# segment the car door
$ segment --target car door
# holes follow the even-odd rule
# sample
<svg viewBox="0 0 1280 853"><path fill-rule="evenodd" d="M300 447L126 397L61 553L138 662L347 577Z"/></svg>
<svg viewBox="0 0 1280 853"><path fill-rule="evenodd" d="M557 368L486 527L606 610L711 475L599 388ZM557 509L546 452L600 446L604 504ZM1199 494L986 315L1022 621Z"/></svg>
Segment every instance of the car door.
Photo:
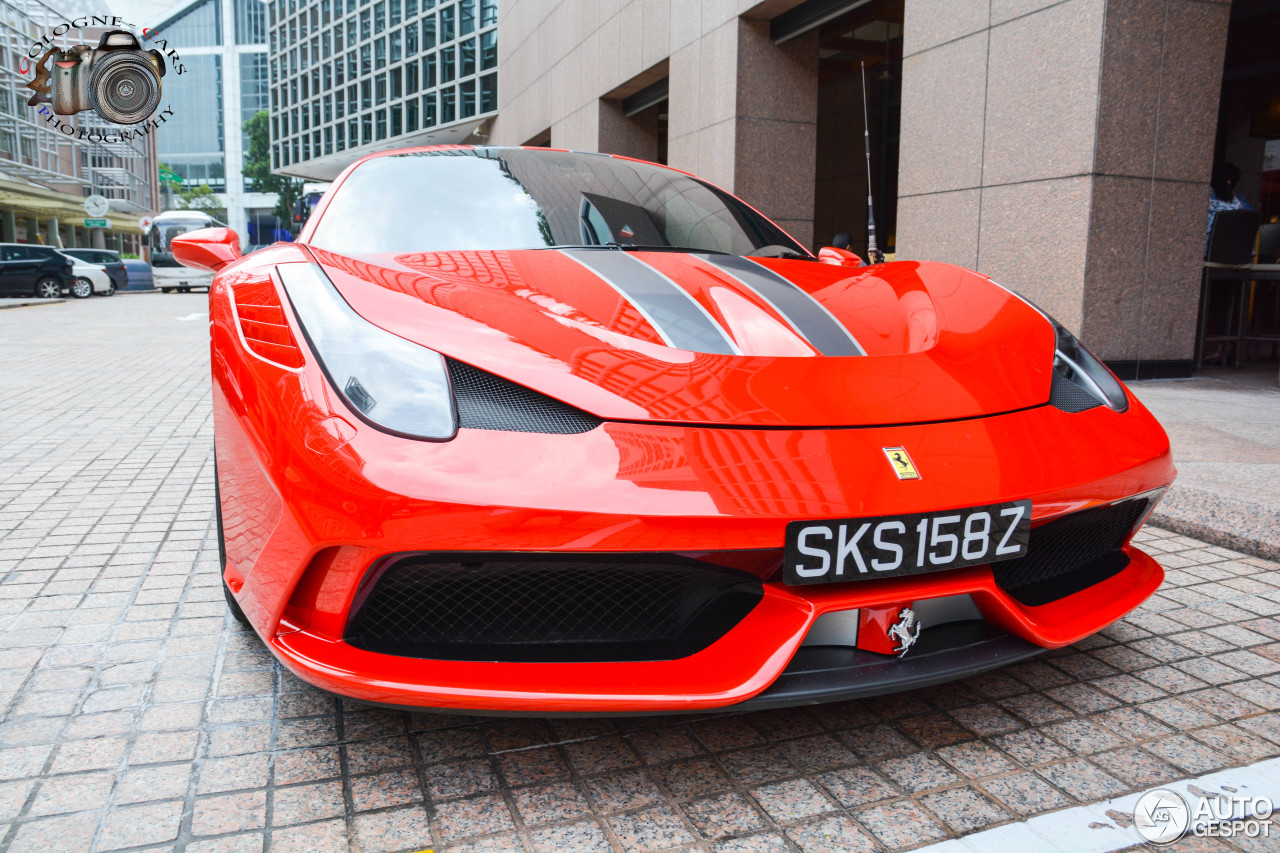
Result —
<svg viewBox="0 0 1280 853"><path fill-rule="evenodd" d="M39 260L33 257L28 247L15 244L5 244L0 249L0 262L4 268L0 277L0 284L7 295L26 296L32 295L35 283L35 274L39 266Z"/></svg>

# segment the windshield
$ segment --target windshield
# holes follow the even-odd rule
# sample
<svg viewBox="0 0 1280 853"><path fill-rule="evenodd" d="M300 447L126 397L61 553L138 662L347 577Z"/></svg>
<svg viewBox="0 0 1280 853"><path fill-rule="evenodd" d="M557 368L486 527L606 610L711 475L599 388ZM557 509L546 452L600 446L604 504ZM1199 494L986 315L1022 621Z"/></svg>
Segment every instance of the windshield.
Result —
<svg viewBox="0 0 1280 853"><path fill-rule="evenodd" d="M312 237L311 244L340 253L384 253L615 245L727 253L810 255L778 227L734 197L695 178L662 167L604 156L540 150L477 148L405 153L374 158L361 164L338 186Z"/></svg>

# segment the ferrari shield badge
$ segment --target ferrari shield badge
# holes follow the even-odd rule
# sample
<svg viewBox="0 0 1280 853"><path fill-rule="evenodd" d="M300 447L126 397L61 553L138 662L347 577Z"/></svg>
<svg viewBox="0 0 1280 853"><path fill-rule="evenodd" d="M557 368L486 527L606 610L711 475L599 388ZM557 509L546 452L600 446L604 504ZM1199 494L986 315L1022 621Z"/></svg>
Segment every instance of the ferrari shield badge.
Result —
<svg viewBox="0 0 1280 853"><path fill-rule="evenodd" d="M906 653L917 640L923 626L917 622L914 611L909 608L903 608L899 615L898 621L889 627L887 632L890 639L899 644L893 651L898 652L898 657L903 657Z"/></svg>
<svg viewBox="0 0 1280 853"><path fill-rule="evenodd" d="M883 451L890 462L899 480L911 480L920 479L920 475L909 455L904 447L884 447Z"/></svg>

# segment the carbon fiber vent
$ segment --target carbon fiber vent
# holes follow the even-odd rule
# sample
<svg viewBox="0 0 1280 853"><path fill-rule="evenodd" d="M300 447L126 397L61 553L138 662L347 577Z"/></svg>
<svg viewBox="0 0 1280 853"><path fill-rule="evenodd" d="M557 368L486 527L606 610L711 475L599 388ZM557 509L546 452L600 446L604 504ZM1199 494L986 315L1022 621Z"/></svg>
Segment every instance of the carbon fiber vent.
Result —
<svg viewBox="0 0 1280 853"><path fill-rule="evenodd" d="M353 646L374 652L440 660L495 661L589 661L672 660L698 652L722 636L750 612L762 597L761 582L752 574L663 554L641 561L634 555L596 555L589 561L567 561L559 555L453 555L407 556L376 572L369 592L348 622L344 640Z"/></svg>
<svg viewBox="0 0 1280 853"><path fill-rule="evenodd" d="M1055 370L1053 374L1049 403L1067 413L1076 413L1088 410L1103 405L1096 397L1078 385Z"/></svg>
<svg viewBox="0 0 1280 853"><path fill-rule="evenodd" d="M550 434L574 434L586 432L602 424L601 420L582 411L505 379L452 359L446 359L448 372L457 406L459 426L463 428Z"/></svg>
<svg viewBox="0 0 1280 853"><path fill-rule="evenodd" d="M991 564L996 583L1024 605L1039 606L1075 593L1117 574L1128 565L1128 558L1121 549L1127 536L1149 505L1146 497L1071 513L1031 529L1027 556Z"/></svg>

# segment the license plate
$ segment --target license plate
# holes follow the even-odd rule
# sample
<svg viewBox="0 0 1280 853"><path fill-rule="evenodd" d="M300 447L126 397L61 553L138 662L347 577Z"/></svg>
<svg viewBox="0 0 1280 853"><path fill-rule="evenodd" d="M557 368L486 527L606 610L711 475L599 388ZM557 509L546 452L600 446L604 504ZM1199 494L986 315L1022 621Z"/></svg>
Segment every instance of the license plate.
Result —
<svg viewBox="0 0 1280 853"><path fill-rule="evenodd" d="M991 505L935 512L864 518L790 522L787 527L783 580L788 585L818 584L920 574L1019 558L1027 553L1030 528L1031 500L1020 500Z"/></svg>

